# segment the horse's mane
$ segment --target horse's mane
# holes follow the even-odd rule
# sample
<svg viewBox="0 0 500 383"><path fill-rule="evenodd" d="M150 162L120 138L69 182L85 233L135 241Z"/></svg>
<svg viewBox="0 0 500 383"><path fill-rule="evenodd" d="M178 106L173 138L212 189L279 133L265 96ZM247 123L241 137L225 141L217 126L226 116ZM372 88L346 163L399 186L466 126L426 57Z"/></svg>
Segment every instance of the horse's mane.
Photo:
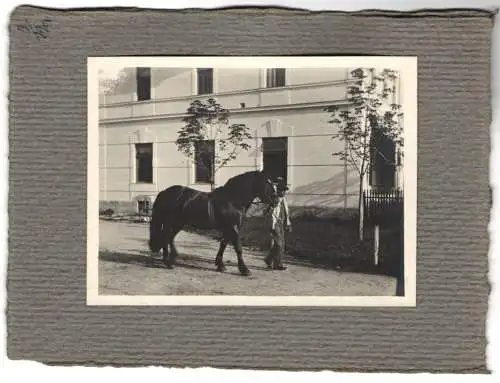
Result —
<svg viewBox="0 0 500 383"><path fill-rule="evenodd" d="M254 171L250 171L240 174L237 175L229 179L223 186L225 189L229 189L235 186L239 185L239 184L243 178L246 178L251 175L256 175L261 173L260 171L256 170Z"/></svg>
<svg viewBox="0 0 500 383"><path fill-rule="evenodd" d="M256 175L261 174L261 172L257 170L253 171L250 171L236 175L227 180L227 182L223 185L215 189L215 191L222 192L229 192L233 191L236 186L236 188L239 186L243 179L244 179L251 175Z"/></svg>
<svg viewBox="0 0 500 383"><path fill-rule="evenodd" d="M255 190L251 187L251 183L255 182L256 178L264 176L262 172L258 170L254 171L249 171L235 176L229 179L224 185L217 188L210 195L216 200L220 198L226 198L230 200L238 206L239 206L247 210L255 197Z"/></svg>

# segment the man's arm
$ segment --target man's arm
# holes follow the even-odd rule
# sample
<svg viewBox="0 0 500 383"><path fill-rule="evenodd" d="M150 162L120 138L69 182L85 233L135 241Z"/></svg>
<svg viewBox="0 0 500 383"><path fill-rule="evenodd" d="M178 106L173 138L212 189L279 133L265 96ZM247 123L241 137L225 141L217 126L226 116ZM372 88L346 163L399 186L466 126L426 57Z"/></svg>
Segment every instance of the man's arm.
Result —
<svg viewBox="0 0 500 383"><path fill-rule="evenodd" d="M285 214L285 227L291 230L291 223L289 211L288 205L285 198L283 198L283 202Z"/></svg>

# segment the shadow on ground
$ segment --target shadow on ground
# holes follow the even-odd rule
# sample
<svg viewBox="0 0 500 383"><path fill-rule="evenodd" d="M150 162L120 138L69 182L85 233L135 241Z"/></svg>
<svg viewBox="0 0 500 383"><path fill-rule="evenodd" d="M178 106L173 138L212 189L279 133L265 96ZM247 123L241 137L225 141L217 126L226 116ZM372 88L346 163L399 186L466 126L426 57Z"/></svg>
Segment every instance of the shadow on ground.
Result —
<svg viewBox="0 0 500 383"><path fill-rule="evenodd" d="M368 233L364 241L358 241L356 222L341 220L295 220L293 224L293 231L286 234L286 253L285 257L288 263L313 267L359 273L380 274L398 277L400 270L399 260L403 251L398 232L393 230L381 231L380 247L381 259L381 264L377 267L373 265L373 240ZM256 251L265 252L269 251L269 234L264 221L262 217L251 217L245 221L241 233L242 244L245 248ZM193 232L218 241L221 235L217 232L210 230L199 230L187 227L186 231Z"/></svg>
<svg viewBox="0 0 500 383"><path fill-rule="evenodd" d="M100 251L99 256L100 260L116 263L125 264L136 265L144 267L163 269L167 269L166 268L161 257L151 257L147 251L139 251L136 253L127 253L111 251ZM206 259L198 257L194 255L187 254L183 254L179 258L175 266L183 268L189 268L202 270L215 271L215 267L209 267L208 264L214 262L210 262ZM203 264L207 264L207 266L203 266Z"/></svg>
<svg viewBox="0 0 500 383"><path fill-rule="evenodd" d="M101 250L99 253L99 259L104 261L125 264L137 265L145 267L154 268L165 268L164 264L161 261L161 259L156 259L142 253L146 252L139 251L136 253L126 253L113 251Z"/></svg>
<svg viewBox="0 0 500 383"><path fill-rule="evenodd" d="M166 269L166 268L160 255L157 257L152 257L150 252L144 251L137 251L137 253L129 253L104 250L99 251L99 259L108 262L123 264L135 265L143 267L161 269ZM174 266L176 268L195 269L213 272L217 272L215 264L215 253L213 258L204 257L194 254L183 252L182 251ZM229 266L237 266L237 262L233 262L229 260L225 260L225 264ZM257 270L264 270L267 268L253 265L249 268ZM228 270L224 273L228 274L241 275L238 271L233 272ZM195 246L183 245L183 247L191 247L199 250L201 246Z"/></svg>
<svg viewBox="0 0 500 383"><path fill-rule="evenodd" d="M398 278L398 295L404 295L403 246L401 231L396 227L381 229L380 240L380 264L376 266L373 263L373 239L369 232L362 242L358 237L357 222L355 218L345 219L328 218L324 219L312 219L300 218L292 221L293 231L286 234L286 246L285 263L292 265L333 270L341 272L385 275ZM256 251L267 252L269 248L269 235L266 223L263 218L254 216L246 219L242 227L241 236L242 243L245 248ZM220 240L220 234L216 231L187 228L186 231L194 232L214 240Z"/></svg>

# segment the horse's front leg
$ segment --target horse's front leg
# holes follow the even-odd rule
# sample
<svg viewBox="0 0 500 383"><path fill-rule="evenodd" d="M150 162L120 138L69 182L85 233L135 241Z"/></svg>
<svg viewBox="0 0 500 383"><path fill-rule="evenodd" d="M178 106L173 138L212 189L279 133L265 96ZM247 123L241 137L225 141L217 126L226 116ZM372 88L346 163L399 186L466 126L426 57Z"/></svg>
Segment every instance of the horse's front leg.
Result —
<svg viewBox="0 0 500 383"><path fill-rule="evenodd" d="M233 245L235 251L237 255L238 263L238 268L240 272L243 276L248 276L252 273L250 271L244 262L242 254L242 248L241 244L239 231L239 227L235 225L232 231L231 236L231 241Z"/></svg>
<svg viewBox="0 0 500 383"><path fill-rule="evenodd" d="M224 236L220 242L220 246L217 255L216 254L215 264L217 267L217 271L222 272L226 270L226 268L223 262L223 255L226 248L228 242Z"/></svg>
<svg viewBox="0 0 500 383"><path fill-rule="evenodd" d="M167 253L164 257L164 261L167 268L171 269L175 266L176 260L178 256L179 255L174 242L175 236L178 234L182 227L183 226L179 225L178 226L174 228L169 230L167 240L167 246L170 246L170 255L169 257Z"/></svg>
<svg viewBox="0 0 500 383"><path fill-rule="evenodd" d="M168 249L168 243L167 241L164 245L164 246L162 249L163 257L162 255L163 261L163 262L167 268L171 269L172 268L169 256Z"/></svg>

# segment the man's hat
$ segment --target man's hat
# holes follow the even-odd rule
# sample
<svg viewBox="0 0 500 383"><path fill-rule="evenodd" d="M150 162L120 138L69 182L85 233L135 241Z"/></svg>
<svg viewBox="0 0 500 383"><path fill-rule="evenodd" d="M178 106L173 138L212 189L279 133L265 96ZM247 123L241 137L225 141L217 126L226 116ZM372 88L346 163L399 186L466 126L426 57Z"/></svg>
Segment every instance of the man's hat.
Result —
<svg viewBox="0 0 500 383"><path fill-rule="evenodd" d="M277 177L276 180L277 187L278 191L287 191L289 190L289 186L286 184L284 179L282 178L284 177Z"/></svg>

